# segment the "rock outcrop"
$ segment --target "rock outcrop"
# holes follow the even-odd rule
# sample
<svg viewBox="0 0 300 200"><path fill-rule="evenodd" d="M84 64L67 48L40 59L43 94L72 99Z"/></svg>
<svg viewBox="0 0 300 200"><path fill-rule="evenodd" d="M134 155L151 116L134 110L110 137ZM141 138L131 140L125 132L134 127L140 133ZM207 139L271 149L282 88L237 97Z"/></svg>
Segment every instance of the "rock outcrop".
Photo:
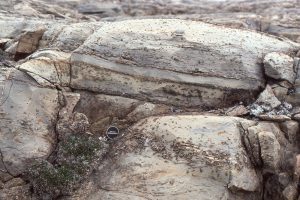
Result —
<svg viewBox="0 0 300 200"><path fill-rule="evenodd" d="M23 172L27 165L27 161L33 158L47 158L53 150L56 142L55 129L54 127L59 107L58 98L58 92L55 90L40 87L26 74L11 68L1 68L1 111L0 134L1 139L0 143L1 157L1 171L13 176L16 176Z"/></svg>
<svg viewBox="0 0 300 200"><path fill-rule="evenodd" d="M220 1L178 0L152 1L136 0L132 1L34 0L0 2L0 23L2 27L0 34L0 199L73 199L203 199L242 200L246 199L283 200L295 200L299 198L299 181L300 171L299 140L300 104L299 98L300 62L300 39L299 18L300 8L296 0L264 1ZM121 133L114 139L105 136L107 128L114 125Z"/></svg>
<svg viewBox="0 0 300 200"><path fill-rule="evenodd" d="M259 197L259 192L260 176L253 167L242 144L238 118L223 117L191 116L167 116L165 117L153 117L145 119L133 126L128 134L124 138L117 142L116 146L112 149L113 153L117 155L105 164L103 168L94 177L95 181L90 184L96 192L78 198L95 199L101 197L104 199L130 199L134 198L141 199L164 199L168 198L177 199L254 199ZM230 191L240 191L254 192L244 195L234 194Z"/></svg>
<svg viewBox="0 0 300 200"><path fill-rule="evenodd" d="M263 55L269 52L278 51L289 53L296 51L299 46L287 41L281 41L275 38L251 32L217 27L203 23L171 19L172 20L148 19L146 20L139 20L116 22L104 25L90 37L82 46L75 50L71 57L72 70L71 81L71 87L111 94L122 95L137 98L180 106L204 106L209 107L228 106L231 102L246 101L253 98L264 84L261 60ZM243 95L235 97L236 92Z"/></svg>
<svg viewBox="0 0 300 200"><path fill-rule="evenodd" d="M204 23L172 19L146 19L144 20L133 20L93 25L99 28L83 42L71 46L74 47L79 46L76 50L62 44L82 41L84 37L77 32L85 29L74 27L75 31L56 31L55 35L59 34L53 43L49 43L48 47L57 46L62 51L42 50L30 56L28 60L22 63L18 68L31 74L42 85L57 84L75 89L85 90L112 95L116 95L177 106L210 108L228 106L239 101L249 103L264 86L262 59L265 54L272 52L283 52L293 56L300 46L288 40L281 40L263 34L240 30L222 28ZM53 32L53 27L44 32ZM81 31L86 38L86 31ZM65 53L73 49L73 53Z"/></svg>

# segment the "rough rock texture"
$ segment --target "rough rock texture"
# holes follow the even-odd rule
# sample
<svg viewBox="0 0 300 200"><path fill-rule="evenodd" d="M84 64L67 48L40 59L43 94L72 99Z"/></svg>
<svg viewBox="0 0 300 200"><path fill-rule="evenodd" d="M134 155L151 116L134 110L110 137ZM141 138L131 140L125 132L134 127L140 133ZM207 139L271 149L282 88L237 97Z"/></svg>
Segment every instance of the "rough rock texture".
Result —
<svg viewBox="0 0 300 200"><path fill-rule="evenodd" d="M262 146L261 151L261 155L262 159L264 162L264 168L274 170L279 167L278 166L280 158L280 152L279 154L280 149L280 145L275 136L272 132L260 132L258 135L258 139L261 146Z"/></svg>
<svg viewBox="0 0 300 200"><path fill-rule="evenodd" d="M70 57L70 54L58 51L46 50L44 51L36 52L30 56L29 60L19 66L18 65L18 69L27 73L33 77L40 85L45 86L51 87L60 86L69 86L70 80L70 65L69 61Z"/></svg>
<svg viewBox="0 0 300 200"><path fill-rule="evenodd" d="M166 103L179 106L206 106L210 107L225 106L234 101L249 101L264 84L260 61L263 55L269 52L276 51L291 53L296 50L299 46L288 41L281 41L275 38L252 32L222 28L198 22L171 19L165 20L157 19L124 21L111 23L103 26L96 32L79 48L71 55L72 68L71 87L112 94L122 95ZM244 95L236 97L237 92Z"/></svg>
<svg viewBox="0 0 300 200"><path fill-rule="evenodd" d="M55 50L41 50L33 54L19 66L19 69L27 71L38 82L45 86L56 85L69 86L75 89L87 90L100 93L123 96L178 106L193 107L199 106L208 108L228 106L234 102L241 101L250 102L264 85L261 60L264 54L278 51L293 55L300 45L287 40L282 40L259 33L233 29L226 29L204 23L174 19L146 19L144 20L131 20L102 24L78 24L67 28L59 24L48 28L41 40L40 48L47 47L51 48L54 46L62 51L69 52L78 47L73 53L65 53ZM98 28L93 34L93 29L88 33L89 27ZM17 26L13 32L19 31ZM237 97L236 93L243 94ZM36 23L32 21L31 27Z"/></svg>
<svg viewBox="0 0 300 200"><path fill-rule="evenodd" d="M42 0L27 0L25 1L15 0L1 2L0 13L29 17L38 17L44 19L62 19L74 21L83 20L105 20L109 21L116 20L122 20L127 17L145 17L149 16L153 17L158 16L161 18L165 16L170 17L185 18L230 26L240 28L248 28L290 38L295 41L300 41L299 16L300 11L299 2L296 0L276 0L275 2L271 0L256 1L246 0L237 0L231 1L225 0L219 1L207 0L203 1L195 0L137 0L124 0L120 1L100 0L73 0L69 1L55 0L50 1Z"/></svg>
<svg viewBox="0 0 300 200"><path fill-rule="evenodd" d="M257 169L263 168L268 173L273 173L283 171L283 166L287 164L279 161L287 162L282 154L287 150L288 143L283 134L275 124L263 122L258 123L240 118L228 117L182 115L178 116L152 117L145 119L132 126L129 133L118 141L111 150L109 158L92 177L74 196L66 199L96 199L100 197L104 199L149 199L163 199L167 198L182 199L258 199L263 192L259 186L265 173ZM269 180L266 176L263 180ZM278 194L272 194L274 198Z"/></svg>
<svg viewBox="0 0 300 200"><path fill-rule="evenodd" d="M107 161L97 174L93 175L94 179L82 190L92 190L87 192L86 196L80 196L76 198L96 199L100 197L103 199L164 199L168 198L177 199L254 199L259 197L259 192L260 177L253 168L240 139L240 130L238 124L242 119L226 117L184 116L168 116L164 117L152 117L141 121L131 128L131 132L118 142L112 150L112 155L117 155ZM239 190L254 192L246 194L232 193ZM248 121L244 123L252 123Z"/></svg>
<svg viewBox="0 0 300 200"><path fill-rule="evenodd" d="M299 0L258 1L242 0L201 1L197 0L126 0L119 1L101 0L11 0L0 2L0 62L0 139L0 199L46 199L168 199L289 200L299 199L300 158L299 154L300 90L300 47ZM120 132L118 138L110 139L104 136L109 126L116 126Z"/></svg>
<svg viewBox="0 0 300 200"><path fill-rule="evenodd" d="M14 176L19 175L26 167L26 162L32 158L46 158L51 152L55 143L55 133L54 126L58 110L58 94L56 90L49 89L40 87L25 74L14 69L8 68L1 68L1 107L0 138L1 159L3 163L1 171L6 172Z"/></svg>
<svg viewBox="0 0 300 200"><path fill-rule="evenodd" d="M267 85L264 91L260 93L259 97L258 98L255 103L259 104L263 104L267 106L267 107L263 109L265 109L269 111L279 106L281 103L276 97L272 89L269 85Z"/></svg>
<svg viewBox="0 0 300 200"><path fill-rule="evenodd" d="M119 129L124 130L134 123L142 119L150 116L162 114L171 112L171 108L169 106L140 101L133 99L123 97L106 95L101 94L95 95L92 93L84 92L80 92L81 96L80 100L76 106L75 111L83 113L88 117L91 124L90 129L92 133L99 135L103 135L110 124L113 124L119 127ZM86 109L87 106L91 109Z"/></svg>
<svg viewBox="0 0 300 200"><path fill-rule="evenodd" d="M270 77L276 79L280 79L289 81L290 83L294 83L295 79L294 66L294 60L290 56L280 53L268 53L264 58L264 64L265 74Z"/></svg>

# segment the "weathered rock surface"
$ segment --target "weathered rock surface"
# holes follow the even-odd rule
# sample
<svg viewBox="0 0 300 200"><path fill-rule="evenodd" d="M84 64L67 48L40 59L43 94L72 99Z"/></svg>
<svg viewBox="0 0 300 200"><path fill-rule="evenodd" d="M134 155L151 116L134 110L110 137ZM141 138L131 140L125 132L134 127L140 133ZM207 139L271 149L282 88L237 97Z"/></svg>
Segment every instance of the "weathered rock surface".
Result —
<svg viewBox="0 0 300 200"><path fill-rule="evenodd" d="M142 120L130 128L130 132L118 140L112 148L109 158L100 167L90 180L83 185L74 196L66 199L96 199L100 198L105 199L149 199L163 199L167 198L182 199L255 199L260 197L262 190L259 186L265 171L272 174L282 170L282 152L286 151L288 143L278 126L268 122L256 122L234 117L226 117L191 115L152 117ZM262 162L259 168L256 162ZM263 179L269 182L268 176Z"/></svg>
<svg viewBox="0 0 300 200"><path fill-rule="evenodd" d="M261 150L261 155L262 159L264 162L264 167L268 169L274 170L277 168L278 168L280 157L280 145L275 136L272 132L260 132L258 135L258 140L262 147Z"/></svg>
<svg viewBox="0 0 300 200"><path fill-rule="evenodd" d="M93 175L94 179L88 184L88 188L84 188L86 196L81 196L76 198L96 199L100 198L104 199L164 199L168 198L177 199L256 199L259 195L259 191L260 177L254 169L241 142L240 130L238 127L239 121L248 121L239 118L221 117L191 116L167 116L165 117L152 117L141 121L131 128L131 132L118 142L112 150L112 155L117 155L107 161L101 168L97 174ZM244 194L232 193L237 190L253 192L255 193Z"/></svg>
<svg viewBox="0 0 300 200"><path fill-rule="evenodd" d="M62 51L69 52L76 49L73 53L64 53L52 50L42 50L34 54L26 61L21 64L19 68L26 71L41 84L45 86L58 85L112 95L116 95L172 105L190 107L200 106L204 108L227 106L239 101L250 102L264 85L261 59L263 59L263 55L269 52L284 52L292 55L300 46L287 40L283 41L273 37L252 32L232 29L226 29L204 23L172 19L145 19L143 20L131 20L109 23L76 24L70 27L59 25L46 29L44 35L41 39L41 47L57 47ZM236 96L237 92L244 95ZM251 43L255 40L255 46ZM239 35L238 40L235 35Z"/></svg>
<svg viewBox="0 0 300 200"><path fill-rule="evenodd" d="M250 112L249 111L246 107L242 105L238 105L228 109L225 114L229 116L241 116L246 115Z"/></svg>
<svg viewBox="0 0 300 200"><path fill-rule="evenodd" d="M286 80L290 82L290 83L294 83L296 75L294 71L294 60L289 56L284 54L278 53L268 53L264 58L264 64L265 74L270 77L276 79Z"/></svg>
<svg viewBox="0 0 300 200"><path fill-rule="evenodd" d="M18 66L18 69L25 72L38 82L41 86L48 87L53 87L58 86L65 87L69 86L70 82L70 72L71 68L70 63L70 54L59 51L46 50L44 51L40 51L33 54L30 57L27 61Z"/></svg>
<svg viewBox="0 0 300 200"><path fill-rule="evenodd" d="M49 27L43 36L40 42L40 48L53 48L58 49L62 51L69 52L73 51L83 44L84 41L95 31L105 23L98 22L96 23L90 22L83 22L81 23L74 23L70 25L64 24L53 24L55 25Z"/></svg>
<svg viewBox="0 0 300 200"><path fill-rule="evenodd" d="M79 48L71 56L72 71L71 80L71 87L112 94L121 95L176 105L185 106L206 106L210 107L217 106L225 106L237 100L235 93L243 94L238 97L239 101L249 101L264 84L260 60L265 53L276 51L290 53L298 49L298 45L285 41L252 32L231 29L221 28L204 23L172 19L167 20L159 19L146 19L144 20L137 20L116 22L105 25L96 32Z"/></svg>
<svg viewBox="0 0 300 200"><path fill-rule="evenodd" d="M170 17L174 16L178 18L182 17L191 19L204 21L212 23L241 28L248 28L270 33L275 35L287 37L295 41L300 41L299 16L300 10L299 3L295 0L277 0L275 4L272 0L256 1L246 0L222 1L206 0L208 1L192 0L187 1L183 0L163 0L159 1L155 0L127 0L117 1L99 0L95 1L77 0L68 1L54 0L50 1L40 0L27 0L25 1L15 0L1 2L0 13L15 15L18 17L22 16L31 17L38 17L44 19L62 19L74 21L83 20L122 20L126 17L157 16L161 18L165 16Z"/></svg>
<svg viewBox="0 0 300 200"><path fill-rule="evenodd" d="M164 0L124 0L120 1L98 0L51 0L0 1L0 25L5 28L0 29L0 114L2 119L0 123L0 199L49 199L58 197L62 199L179 199L259 199L270 200L297 199L300 169L299 144L299 128L300 114L299 88L300 72L299 68L300 44L299 17L300 5L296 0L262 1L240 0L236 1ZM106 141L105 132L110 125L118 126L121 134L115 139ZM36 168L28 165L34 163L38 159L47 165ZM106 154L107 150L106 143L110 143L110 151ZM261 32L290 38L275 37Z"/></svg>
<svg viewBox="0 0 300 200"><path fill-rule="evenodd" d="M0 138L1 162L3 163L1 171L6 172L14 176L19 175L26 167L26 162L33 158L46 158L51 152L55 143L55 134L54 126L59 106L58 101L58 94L56 90L42 88L29 78L26 74L11 68L1 68L1 107Z"/></svg>
<svg viewBox="0 0 300 200"><path fill-rule="evenodd" d="M299 137L298 133L299 129L299 125L298 122L294 121L290 120L292 121L288 121L284 122L281 124L280 125L281 130L285 133L287 138L290 142L290 143L298 145L296 144L298 143L300 138Z"/></svg>
<svg viewBox="0 0 300 200"><path fill-rule="evenodd" d="M30 192L30 185L25 183L21 178L15 178L3 184L3 188L0 189L0 198L3 199L11 199L15 200L19 199L24 200L32 200Z"/></svg>
<svg viewBox="0 0 300 200"><path fill-rule="evenodd" d="M260 93L259 97L258 98L255 103L265 106L262 108L267 111L270 111L275 108L282 104L281 103L276 97L272 89L269 85L267 85L264 91Z"/></svg>
<svg viewBox="0 0 300 200"><path fill-rule="evenodd" d="M90 131L94 134L100 135L104 135L104 134L108 126L112 124L119 127L122 131L129 127L134 123L144 118L157 115L171 112L171 108L169 106L150 103L151 102L145 102L123 97L106 95L100 94L96 95L92 93L80 91L81 96L80 100L76 106L75 109L76 112L84 113L88 117L91 124ZM85 108L89 107L89 109Z"/></svg>

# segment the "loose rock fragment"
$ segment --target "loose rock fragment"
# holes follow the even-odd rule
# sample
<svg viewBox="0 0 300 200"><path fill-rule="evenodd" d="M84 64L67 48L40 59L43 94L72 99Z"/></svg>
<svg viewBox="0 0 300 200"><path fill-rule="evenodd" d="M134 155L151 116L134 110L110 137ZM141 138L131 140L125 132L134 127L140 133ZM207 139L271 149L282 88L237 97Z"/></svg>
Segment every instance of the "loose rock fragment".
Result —
<svg viewBox="0 0 300 200"><path fill-rule="evenodd" d="M290 83L294 83L296 75L293 68L294 62L293 58L287 55L282 53L272 52L273 53L268 53L264 58L264 64L265 74L270 77L276 79L289 81Z"/></svg>
<svg viewBox="0 0 300 200"><path fill-rule="evenodd" d="M70 57L70 54L58 51L50 50L44 50L35 53L30 56L30 59L18 66L18 70L19 69L25 72L34 78L40 85L45 86L51 85L56 86L69 86L70 78L70 65L69 61Z"/></svg>
<svg viewBox="0 0 300 200"><path fill-rule="evenodd" d="M229 116L241 116L245 115L249 113L249 111L245 106L241 105L237 106L231 108L227 110L225 114Z"/></svg>
<svg viewBox="0 0 300 200"><path fill-rule="evenodd" d="M291 119L291 118L285 115L276 115L262 114L263 115L259 115L258 117L263 120L269 121L282 122L286 121Z"/></svg>
<svg viewBox="0 0 300 200"><path fill-rule="evenodd" d="M262 105L265 111L270 111L280 105L281 103L276 97L272 89L268 84L265 89L259 96L255 103L259 104L257 105Z"/></svg>
<svg viewBox="0 0 300 200"><path fill-rule="evenodd" d="M284 83L288 81L283 81L285 82L281 82L277 84L274 84L271 86L274 93L277 98L281 101L286 101L289 90L290 87L291 89L291 85L290 84L286 84Z"/></svg>

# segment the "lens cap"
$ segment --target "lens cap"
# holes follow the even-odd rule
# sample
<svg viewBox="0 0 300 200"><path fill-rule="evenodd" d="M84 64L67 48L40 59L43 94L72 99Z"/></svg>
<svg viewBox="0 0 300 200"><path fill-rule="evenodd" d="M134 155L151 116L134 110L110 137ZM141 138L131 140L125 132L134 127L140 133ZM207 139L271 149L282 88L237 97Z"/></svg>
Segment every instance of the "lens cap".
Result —
<svg viewBox="0 0 300 200"><path fill-rule="evenodd" d="M119 134L119 129L118 128L114 126L110 126L107 130L106 132L106 136L110 139L112 139L116 138Z"/></svg>

